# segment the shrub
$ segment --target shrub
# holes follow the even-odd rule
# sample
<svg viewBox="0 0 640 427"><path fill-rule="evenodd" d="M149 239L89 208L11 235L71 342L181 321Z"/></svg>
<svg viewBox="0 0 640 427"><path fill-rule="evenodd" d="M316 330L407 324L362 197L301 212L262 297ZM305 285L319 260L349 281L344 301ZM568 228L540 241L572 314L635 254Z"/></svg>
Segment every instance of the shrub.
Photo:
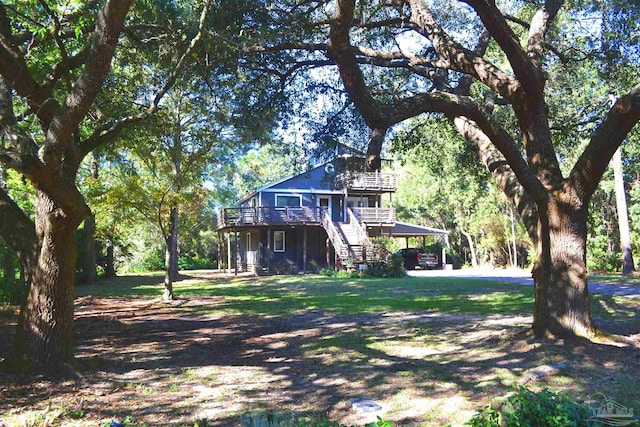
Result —
<svg viewBox="0 0 640 427"><path fill-rule="evenodd" d="M472 427L525 427L534 426L557 427L578 427L587 426L588 410L585 406L573 402L568 396L545 389L539 392L532 391L521 385L515 392L505 398L495 399L486 407L478 410L475 415L464 425Z"/></svg>
<svg viewBox="0 0 640 427"><path fill-rule="evenodd" d="M204 269L217 268L217 261L213 259L203 258L196 254L182 254L182 252L179 256L178 265L180 270L189 270Z"/></svg>

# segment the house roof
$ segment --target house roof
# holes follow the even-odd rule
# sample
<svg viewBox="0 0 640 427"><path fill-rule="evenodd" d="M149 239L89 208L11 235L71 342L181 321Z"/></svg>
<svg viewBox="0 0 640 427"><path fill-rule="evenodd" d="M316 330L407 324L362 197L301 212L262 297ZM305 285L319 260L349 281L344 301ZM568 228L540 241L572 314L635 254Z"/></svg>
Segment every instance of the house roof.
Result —
<svg viewBox="0 0 640 427"><path fill-rule="evenodd" d="M309 177L315 176L316 178L319 176L317 171L322 168L324 168L328 165L333 166L331 171L324 170L330 175L334 175L336 171L335 171L334 167L342 171L346 168L344 161L350 161L354 159L362 159L359 157L347 155L343 155L330 160L300 172L289 175L258 188L241 198L237 203L242 204L259 193L265 191L269 191L275 187L279 189L285 189L282 185L290 181L306 175ZM316 181L312 185L313 189L323 192L329 191L331 189L323 188L323 185ZM337 161L343 163L335 163Z"/></svg>
<svg viewBox="0 0 640 427"><path fill-rule="evenodd" d="M423 226L400 222L396 222L391 232L392 237L412 237L432 235L441 236L447 236L449 233L445 230L439 229Z"/></svg>
<svg viewBox="0 0 640 427"><path fill-rule="evenodd" d="M305 171L289 175L276 181L271 182L257 189L241 198L237 203L240 204L248 200L255 195L260 192L285 182L291 179L311 172L312 171L324 166L330 162L325 163L309 169Z"/></svg>

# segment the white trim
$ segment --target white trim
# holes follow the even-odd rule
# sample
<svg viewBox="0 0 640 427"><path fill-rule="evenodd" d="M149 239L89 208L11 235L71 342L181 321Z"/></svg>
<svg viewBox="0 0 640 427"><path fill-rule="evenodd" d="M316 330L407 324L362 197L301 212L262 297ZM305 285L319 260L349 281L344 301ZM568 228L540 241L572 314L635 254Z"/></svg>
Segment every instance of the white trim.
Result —
<svg viewBox="0 0 640 427"><path fill-rule="evenodd" d="M275 194L274 203L274 207L279 208L290 207L288 206L278 206L278 196L285 197L298 197L299 201L299 205L296 207L302 207L302 195L298 194L290 193L288 194Z"/></svg>
<svg viewBox="0 0 640 427"><path fill-rule="evenodd" d="M286 236L285 231L279 230L277 230L273 232L273 251L276 252L285 252L286 250ZM282 249L278 249L276 243L276 236L278 235L281 234L282 236Z"/></svg>
<svg viewBox="0 0 640 427"><path fill-rule="evenodd" d="M261 190L261 192L276 193L284 193L305 194L334 194L338 195L345 194L340 190L333 190L315 189L269 189Z"/></svg>

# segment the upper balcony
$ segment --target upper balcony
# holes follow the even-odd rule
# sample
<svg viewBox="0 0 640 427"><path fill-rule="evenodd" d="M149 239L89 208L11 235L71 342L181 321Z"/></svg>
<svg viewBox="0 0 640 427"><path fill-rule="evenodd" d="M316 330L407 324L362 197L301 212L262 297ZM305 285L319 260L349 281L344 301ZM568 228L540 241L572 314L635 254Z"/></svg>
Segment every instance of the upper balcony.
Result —
<svg viewBox="0 0 640 427"><path fill-rule="evenodd" d="M375 171L377 172L348 172L338 175L336 179L337 188L346 188L347 190L364 191L395 192L397 188L397 175L388 173L383 173Z"/></svg>
<svg viewBox="0 0 640 427"><path fill-rule="evenodd" d="M228 208L222 209L215 219L218 230L229 228L261 226L294 225L320 225L327 208L319 207L242 207L240 208Z"/></svg>
<svg viewBox="0 0 640 427"><path fill-rule="evenodd" d="M368 225L393 226L396 221L396 213L394 208L378 208L356 207L352 207L351 210L359 222Z"/></svg>

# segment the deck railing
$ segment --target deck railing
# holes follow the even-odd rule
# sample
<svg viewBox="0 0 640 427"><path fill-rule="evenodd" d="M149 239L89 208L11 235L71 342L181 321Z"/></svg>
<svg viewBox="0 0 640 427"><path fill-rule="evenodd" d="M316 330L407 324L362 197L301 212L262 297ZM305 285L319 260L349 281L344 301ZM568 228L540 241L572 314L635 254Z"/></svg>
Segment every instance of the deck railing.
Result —
<svg viewBox="0 0 640 427"><path fill-rule="evenodd" d="M322 217L322 221L321 223L334 247L337 255L342 259L347 259L349 255L349 246L344 240L337 229L327 211Z"/></svg>
<svg viewBox="0 0 640 427"><path fill-rule="evenodd" d="M346 188L349 190L367 190L390 191L396 191L397 185L397 177L395 174L376 172L347 172L338 176L336 181L339 188Z"/></svg>
<svg viewBox="0 0 640 427"><path fill-rule="evenodd" d="M361 223L368 224L394 224L396 221L395 209L391 208L379 208L357 207L351 207L353 213Z"/></svg>
<svg viewBox="0 0 640 427"><path fill-rule="evenodd" d="M224 209L217 215L216 222L218 229L230 227L268 225L320 224L326 208L322 207L257 207L253 208L247 207L241 208L228 208Z"/></svg>

